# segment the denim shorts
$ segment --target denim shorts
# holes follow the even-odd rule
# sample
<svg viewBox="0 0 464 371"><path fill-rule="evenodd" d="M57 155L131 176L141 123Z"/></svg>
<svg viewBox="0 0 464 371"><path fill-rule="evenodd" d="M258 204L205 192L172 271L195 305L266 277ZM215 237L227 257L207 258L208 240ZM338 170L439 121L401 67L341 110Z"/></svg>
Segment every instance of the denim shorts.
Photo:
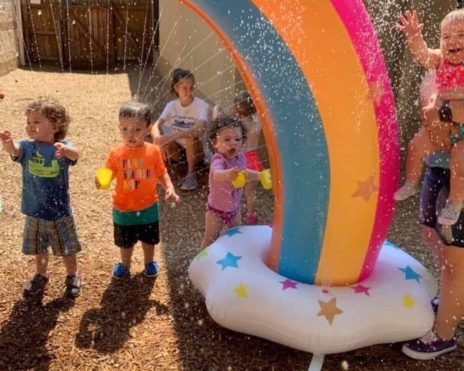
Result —
<svg viewBox="0 0 464 371"><path fill-rule="evenodd" d="M446 226L440 225L437 221L437 216L445 204L449 193L450 185L450 173L449 169L440 167L431 167L427 166L425 176L420 195L420 200L419 221L422 225L434 228L442 240L446 245L451 245L460 247L464 247L464 213L461 212L457 223L451 226Z"/></svg>

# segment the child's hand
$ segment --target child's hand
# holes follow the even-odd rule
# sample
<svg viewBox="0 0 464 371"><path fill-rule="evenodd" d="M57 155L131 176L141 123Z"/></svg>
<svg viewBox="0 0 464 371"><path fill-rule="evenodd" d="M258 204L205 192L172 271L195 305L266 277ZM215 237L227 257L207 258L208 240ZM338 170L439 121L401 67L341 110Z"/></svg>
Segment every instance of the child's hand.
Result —
<svg viewBox="0 0 464 371"><path fill-rule="evenodd" d="M180 198L175 191L174 187L167 187L165 191L165 200L171 199L177 203L179 202Z"/></svg>
<svg viewBox="0 0 464 371"><path fill-rule="evenodd" d="M228 174L227 173L229 181L233 181L241 171L240 169L236 168L232 168L227 170Z"/></svg>
<svg viewBox="0 0 464 371"><path fill-rule="evenodd" d="M55 156L57 158L61 158L65 156L68 148L66 145L60 142L58 142L54 144L55 149L56 147Z"/></svg>
<svg viewBox="0 0 464 371"><path fill-rule="evenodd" d="M11 142L13 141L12 137L11 132L5 129L6 130L0 131L0 139L3 143L7 142Z"/></svg>
<svg viewBox="0 0 464 371"><path fill-rule="evenodd" d="M418 36L422 35L423 24L419 22L416 10L412 11L407 10L405 14L399 17L399 22L395 26L396 29L404 33L407 39L411 40Z"/></svg>
<svg viewBox="0 0 464 371"><path fill-rule="evenodd" d="M13 147L13 137L10 131L6 130L0 131L0 140L2 141L4 150L10 152Z"/></svg>

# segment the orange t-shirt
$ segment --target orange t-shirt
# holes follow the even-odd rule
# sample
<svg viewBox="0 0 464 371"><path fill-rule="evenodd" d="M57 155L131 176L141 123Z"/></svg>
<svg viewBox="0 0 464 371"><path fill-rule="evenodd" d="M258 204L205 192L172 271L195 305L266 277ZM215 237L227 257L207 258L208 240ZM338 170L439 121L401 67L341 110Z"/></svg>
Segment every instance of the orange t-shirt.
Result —
<svg viewBox="0 0 464 371"><path fill-rule="evenodd" d="M113 175L116 179L116 185L113 197L113 204L114 208L120 211L136 211L145 209L154 204L157 200L157 195L156 186L158 178L162 177L167 171L163 161L159 146L148 143L144 143L144 145L137 147L132 147L122 144L113 149L109 154L105 166L112 170Z"/></svg>

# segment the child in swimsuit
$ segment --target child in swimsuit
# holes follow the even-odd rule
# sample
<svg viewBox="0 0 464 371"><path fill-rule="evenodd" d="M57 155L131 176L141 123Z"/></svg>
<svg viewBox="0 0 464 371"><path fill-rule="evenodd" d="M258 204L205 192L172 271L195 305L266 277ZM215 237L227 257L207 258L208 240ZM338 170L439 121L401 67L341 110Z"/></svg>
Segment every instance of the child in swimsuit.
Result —
<svg viewBox="0 0 464 371"><path fill-rule="evenodd" d="M211 141L216 153L212 156L209 177L209 193L207 203L205 217L205 233L204 238L201 244L201 249L206 248L218 238L223 227L233 227L241 224L240 204L243 193L243 188L234 188L232 182L241 171L246 171L246 175L247 181L256 181L258 178L258 172L252 170L246 169L246 159L242 149L244 143L246 139L246 130L242 123L238 120L227 117L220 117L214 121L214 127L211 137Z"/></svg>
<svg viewBox="0 0 464 371"><path fill-rule="evenodd" d="M450 152L451 188L447 203L439 215L438 222L443 225L452 225L456 223L463 205L464 197L464 140L464 85L464 9L458 9L447 14L441 23L440 49L429 49L422 35L423 24L419 23L416 11L408 11L401 17L396 28L405 34L409 49L419 63L426 68L435 70L437 91L434 97L423 109L423 126L410 142L407 151L405 184L393 195L396 201L404 200L418 192L424 159L431 154L440 151Z"/></svg>

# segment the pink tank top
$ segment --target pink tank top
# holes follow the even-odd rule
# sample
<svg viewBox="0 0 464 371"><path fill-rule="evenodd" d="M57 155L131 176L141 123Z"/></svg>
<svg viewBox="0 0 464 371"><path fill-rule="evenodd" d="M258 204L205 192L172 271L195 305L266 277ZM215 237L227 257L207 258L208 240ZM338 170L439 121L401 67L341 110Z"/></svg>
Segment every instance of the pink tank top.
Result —
<svg viewBox="0 0 464 371"><path fill-rule="evenodd" d="M464 62L457 65L451 64L448 60L444 60L443 64L437 69L436 74L436 82L438 90L440 91L456 87L464 86Z"/></svg>

